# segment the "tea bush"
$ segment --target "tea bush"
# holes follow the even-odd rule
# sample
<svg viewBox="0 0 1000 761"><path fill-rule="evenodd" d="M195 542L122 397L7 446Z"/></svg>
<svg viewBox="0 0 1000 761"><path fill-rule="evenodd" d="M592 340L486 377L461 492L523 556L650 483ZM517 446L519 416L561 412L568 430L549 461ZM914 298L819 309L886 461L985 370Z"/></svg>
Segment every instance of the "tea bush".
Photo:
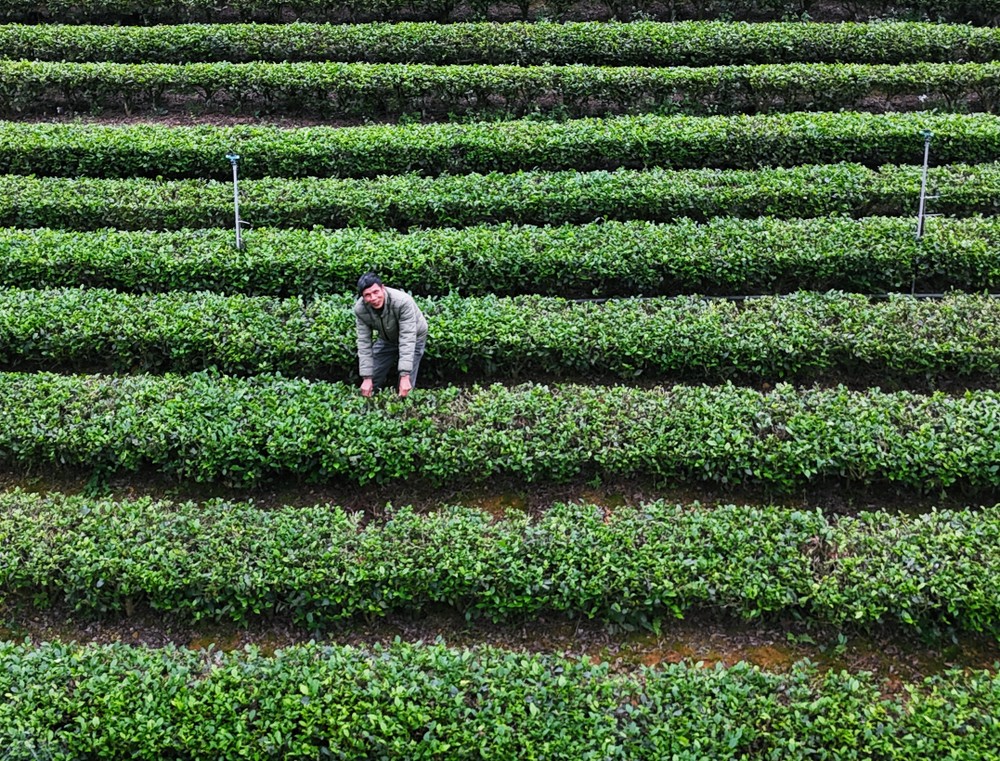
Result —
<svg viewBox="0 0 1000 761"><path fill-rule="evenodd" d="M885 383L973 380L977 383L1000 381L1000 301L986 295L952 294L937 302L898 295L879 303L859 294L800 292L739 302L694 297L631 299L576 303L552 296L417 298L433 329L423 377L589 377L630 379L641 376L767 381L874 374ZM124 294L102 289L25 290L0 288L0 366L185 372L210 368L229 374L275 373L348 380L357 366L352 294L284 299L202 293Z"/></svg>
<svg viewBox="0 0 1000 761"><path fill-rule="evenodd" d="M405 401L388 393L373 401L362 398L352 386L266 376L241 379L202 373L189 376L74 376L4 373L0 375L0 464L9 467L74 467L105 473L149 468L185 480L249 485L284 473L319 480L344 479L361 484L419 477L438 484L455 480L482 481L502 474L534 482L611 476L763 484L775 489L795 489L822 480L890 484L914 490L938 490L958 484L977 490L1000 486L1000 440L994 435L1000 414L1000 395L991 391L968 392L960 396L848 391L845 387L798 389L782 383L766 393L733 386L676 386L666 389L564 385L422 389Z"/></svg>
<svg viewBox="0 0 1000 761"><path fill-rule="evenodd" d="M124 63L154 63L282 61L329 61L383 63L560 65L579 64L614 66L697 66L807 62L887 64L960 61L984 63L1000 59L1000 31L995 27L917 22L840 23L836 24L785 22L738 23L733 21L619 22L609 21L552 23L541 21L529 23L426 23L420 22L333 24L314 23L252 24L176 24L156 26L80 26L61 23L0 25L0 47L8 58L47 61L114 61ZM162 10L165 4L159 3L145 11Z"/></svg>
<svg viewBox="0 0 1000 761"><path fill-rule="evenodd" d="M754 170L620 170L613 172L520 172L513 174L419 176L403 175L372 179L264 179L241 182L241 217L256 226L305 228L357 226L404 230L417 226L457 227L502 222L537 225L593 222L599 220L673 220L686 217L701 221L721 216L749 217L884 216L912 216L919 197L921 167L887 165L875 170L849 163ZM230 227L234 219L232 182L46 178L0 175L0 225L84 230L101 228L174 230L182 228ZM930 188L948 190L934 201L935 213L961 215L992 214L1000 189L1000 164L951 164L929 170Z"/></svg>
<svg viewBox="0 0 1000 761"><path fill-rule="evenodd" d="M28 288L89 286L139 292L180 291L215 291L273 296L335 294L352 291L359 273L374 267L387 282L417 294L516 295L530 292L575 298L695 293L725 295L837 289L873 293L914 288L917 292L1000 289L1000 222L993 217L939 218L928 221L921 241L915 240L913 219L828 217L783 220L774 218L737 219L718 217L701 224L685 218L665 224L636 221L550 226L478 225L462 229L414 229L405 234L360 228L302 230L257 228L244 232L245 251L234 250L232 232L210 229L169 231L76 231L0 228L0 286Z"/></svg>
<svg viewBox="0 0 1000 761"><path fill-rule="evenodd" d="M959 759L995 758L998 676L985 672L950 671L893 693L869 674L822 673L806 662L779 676L742 664L727 669L681 664L642 669L632 674L611 674L607 666L558 656L502 652L494 649L452 650L441 644L359 648L300 644L266 656L254 648L229 654L113 645L5 644L0 644L0 739L11 758L262 759L368 758L615 759L775 758L912 759L915 751Z"/></svg>
<svg viewBox="0 0 1000 761"><path fill-rule="evenodd" d="M3 114L21 116L63 109L81 112L163 110L263 114L309 114L331 119L395 118L414 113L435 118L475 114L478 119L491 113L505 117L548 112L571 116L653 113L717 114L750 112L829 111L860 109L875 96L887 102L891 110L993 111L1000 102L999 63L832 64L801 63L697 67L635 67L472 65L227 62L178 64L97 62L91 63L0 60L0 91Z"/></svg>
<svg viewBox="0 0 1000 761"><path fill-rule="evenodd" d="M520 121L492 123L283 129L272 127L167 127L155 125L104 126L88 124L0 123L0 172L55 176L221 178L229 167L223 156L232 151L241 155L240 176L245 179L268 177L373 177L394 174L453 174L493 172L662 168L666 169L737 168L854 162L871 165L919 163L923 153L922 129L932 129L935 164L992 162L1000 151L1000 126L992 115L931 114L797 113L784 115L721 117L661 117L649 116L578 120L559 123Z"/></svg>
<svg viewBox="0 0 1000 761"><path fill-rule="evenodd" d="M276 21L291 18L304 21L356 21L367 20L428 19L440 22L450 20L458 9L478 17L509 17L510 5L486 0L466 4L453 0L343 0L334 4L323 0L291 0L279 3L274 0L230 0L221 4L205 0L173 0L152 4L128 0L4 0L0 5L0 18L14 21L127 23L136 24L246 20ZM722 0L692 5L672 3L656 5L644 0L605 0L598 6L582 6L572 0L549 5L528 0L516 0L514 5L521 18L563 18L572 11L574 17L603 18L608 14L617 18L646 17L655 9L664 19L672 21L680 11L683 17L706 19L779 19L798 16L814 7L812 3L783 0ZM981 0L973 4L967 0L863 0L837 9L861 20L872 18L920 18L949 19L963 23L995 23L998 11L996 0Z"/></svg>
<svg viewBox="0 0 1000 761"><path fill-rule="evenodd" d="M129 612L140 604L187 619L227 619L244 624L256 616L280 614L313 631L339 621L446 605L467 616L499 621L550 614L595 619L627 627L658 628L662 620L700 609L720 610L748 619L776 614L795 615L814 622L868 626L896 621L915 628L946 624L972 631L999 634L1000 508L935 512L917 518L865 512L856 517L825 518L821 513L774 507L690 507L657 502L611 511L585 504L552 506L536 520L517 514L498 520L479 510L455 507L422 516L409 508L391 510L384 521L365 522L361 514L330 506L261 509L245 502L174 503L147 499L123 502L12 491L0 494L0 601L68 605L82 615Z"/></svg>

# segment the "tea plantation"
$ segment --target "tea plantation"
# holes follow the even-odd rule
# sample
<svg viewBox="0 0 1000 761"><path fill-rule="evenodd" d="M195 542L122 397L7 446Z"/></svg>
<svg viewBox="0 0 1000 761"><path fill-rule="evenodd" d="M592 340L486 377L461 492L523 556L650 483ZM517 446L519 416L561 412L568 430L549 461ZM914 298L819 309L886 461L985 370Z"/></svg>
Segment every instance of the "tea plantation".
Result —
<svg viewBox="0 0 1000 761"><path fill-rule="evenodd" d="M1000 3L953 0L848 3L515 0L229 0L0 0L0 472L0 755L0 759L1000 759L1000 668L939 668L905 681L804 660L787 669L687 661L628 666L560 652L418 641L340 643L330 633L442 612L495 626L596 621L614 632L662 632L685 616L905 637L1000 642L1000 118ZM356 278L369 267L415 296L431 327L419 386L409 398L359 395L352 308ZM190 627L283 625L314 639L270 650L77 641L81 625L129 620L138 609ZM495 511L448 501L465 488L569 489L633 481L653 496L612 506L585 499L554 501L541 511ZM441 496L433 510L402 504L365 512L351 497L385 487ZM886 495L886 505L821 510L829 493ZM23 634L37 616L65 617L68 634L40 640ZM235 247L233 170L226 154L238 154L242 248ZM253 498L275 484L297 493L294 504L262 505ZM767 497L745 505L712 499L721 490ZM309 505L312 488L343 497ZM225 498L174 498L194 488ZM897 509L941 499L941 509Z"/></svg>

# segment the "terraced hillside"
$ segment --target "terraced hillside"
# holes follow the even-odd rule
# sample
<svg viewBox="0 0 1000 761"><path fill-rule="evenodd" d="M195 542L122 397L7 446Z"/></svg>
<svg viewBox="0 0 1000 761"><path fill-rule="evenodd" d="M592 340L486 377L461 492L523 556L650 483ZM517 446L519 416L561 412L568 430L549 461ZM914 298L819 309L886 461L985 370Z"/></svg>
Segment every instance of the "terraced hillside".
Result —
<svg viewBox="0 0 1000 761"><path fill-rule="evenodd" d="M405 759L1000 758L1000 694L1000 233L999 33L995 3L783 4L397 2L393 0L176 2L0 2L0 494L0 759ZM370 268L416 297L431 326L420 385L409 398L359 395L351 306L358 275ZM243 248L236 248L231 153L238 155Z"/></svg>

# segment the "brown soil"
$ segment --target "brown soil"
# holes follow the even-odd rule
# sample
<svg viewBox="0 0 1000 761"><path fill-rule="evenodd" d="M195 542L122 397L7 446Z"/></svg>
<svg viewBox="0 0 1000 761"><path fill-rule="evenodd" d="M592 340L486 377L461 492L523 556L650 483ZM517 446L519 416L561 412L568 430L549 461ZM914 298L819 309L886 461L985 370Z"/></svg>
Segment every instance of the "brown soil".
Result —
<svg viewBox="0 0 1000 761"><path fill-rule="evenodd" d="M461 615L450 611L433 611L421 616L394 616L369 624L351 624L320 634L310 633L283 619L258 620L245 627L224 623L189 624L146 610L116 619L79 620L66 610L40 611L34 609L6 621L0 612L0 639L94 643L118 642L149 647L175 646L230 651L254 645L267 655L286 646L310 641L361 646L392 643L396 639L411 643L441 641L453 647L490 646L525 652L550 652L610 663L615 670L624 671L682 661L729 665L745 661L771 671L787 671L796 662L807 658L822 669L867 671L896 684L916 681L949 668L1000 669L1000 643L985 636L960 635L934 642L921 641L911 632L889 628L873 633L845 632L829 627L806 627L795 621L746 622L710 613L695 613L686 620L666 621L659 633L617 631L597 622L551 617L510 624L494 624L482 621L467 622Z"/></svg>
<svg viewBox="0 0 1000 761"><path fill-rule="evenodd" d="M707 508L722 505L779 505L806 510L818 509L832 515L854 515L863 511L885 511L917 515L938 508L962 509L1000 504L1000 492L952 490L948 492L922 495L889 487L836 482L817 484L793 493L781 493L761 487L735 487L702 483L662 482L652 479L630 478L577 481L560 484L528 484L511 477L493 477L488 484L454 483L441 487L422 480L365 486L344 482L312 484L286 478L252 488L238 488L215 484L181 483L157 473L123 474L101 483L95 492L91 473L46 470L46 474L0 471L0 489L20 488L34 493L95 494L121 500L149 497L181 502L220 498L232 501L249 501L266 510L285 506L300 507L327 504L363 512L370 521L384 518L387 506L412 506L423 513L454 505L477 507L501 518L510 511L538 516L555 503L585 502L611 509L658 500L680 504L699 504Z"/></svg>
<svg viewBox="0 0 1000 761"><path fill-rule="evenodd" d="M479 366L473 357L465 373L432 359L425 359L421 366L421 388L436 389L458 386L463 387L501 385L511 386L528 383L543 385L627 386L644 389L669 389L676 385L732 385L752 388L761 393L772 391L778 383L805 388L832 388L842 386L856 393L877 390L887 393L906 392L917 394L941 393L960 397L973 390L1000 391L1000 374L993 370L959 373L947 367L937 371L895 370L874 364L866 367L836 367L820 372L805 371L771 376L766 380L758 374L731 368L727 371L694 369L666 373L647 368L638 377L626 378L610 372L588 371L537 372L530 368L517 370ZM121 358L96 356L88 357L85 349L82 358L71 363L41 359L0 361L0 372L103 375L117 372L115 364L122 365ZM359 383L358 377L348 377L338 367L326 372L315 363L304 372L294 372L278 365L275 371L314 381L341 383L348 382ZM201 358L196 362L175 364L165 361L160 366L142 368L143 372L154 375L166 372L181 373L203 370L214 362ZM224 367L220 372L237 377L248 377L247 373Z"/></svg>

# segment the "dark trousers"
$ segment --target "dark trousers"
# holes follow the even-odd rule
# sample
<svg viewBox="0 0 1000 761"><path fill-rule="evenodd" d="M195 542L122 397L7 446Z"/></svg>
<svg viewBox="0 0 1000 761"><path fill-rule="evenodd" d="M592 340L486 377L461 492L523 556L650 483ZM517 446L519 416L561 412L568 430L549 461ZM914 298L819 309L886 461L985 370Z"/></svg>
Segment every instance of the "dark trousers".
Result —
<svg viewBox="0 0 1000 761"><path fill-rule="evenodd" d="M387 342L380 338L373 344L373 351L374 369L372 377L374 390L377 391L384 387L390 376L396 378L399 355L399 348L397 344ZM426 345L426 336L417 338L415 345L410 374L410 382L412 387L416 387L419 367ZM398 388L397 381L393 380L393 385Z"/></svg>

